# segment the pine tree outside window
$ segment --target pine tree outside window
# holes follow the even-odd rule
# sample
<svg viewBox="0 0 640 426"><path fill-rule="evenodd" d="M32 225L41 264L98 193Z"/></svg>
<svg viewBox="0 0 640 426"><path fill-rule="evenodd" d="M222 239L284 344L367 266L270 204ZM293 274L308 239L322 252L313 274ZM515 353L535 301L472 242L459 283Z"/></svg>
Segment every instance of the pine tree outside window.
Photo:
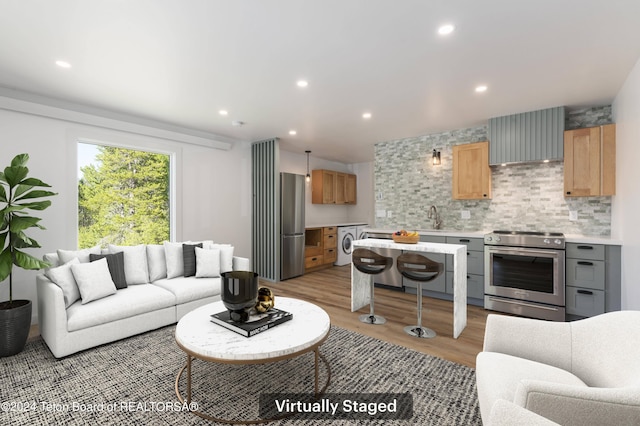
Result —
<svg viewBox="0 0 640 426"><path fill-rule="evenodd" d="M125 245L150 244L159 244L170 239L170 156L165 154L112 146L106 146L78 143L79 158L80 152L92 146L97 148L95 158L90 164L80 167L80 174L78 182L78 248L85 248L98 244L104 247L108 244Z"/></svg>

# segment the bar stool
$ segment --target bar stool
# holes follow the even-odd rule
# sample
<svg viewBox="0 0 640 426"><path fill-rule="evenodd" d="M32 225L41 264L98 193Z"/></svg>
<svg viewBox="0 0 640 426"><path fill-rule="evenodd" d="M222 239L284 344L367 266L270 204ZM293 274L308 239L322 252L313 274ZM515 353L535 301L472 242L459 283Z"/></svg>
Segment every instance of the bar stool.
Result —
<svg viewBox="0 0 640 426"><path fill-rule="evenodd" d="M370 314L360 315L359 320L365 323L378 325L386 323L386 318L374 314L374 282L373 275L381 273L389 269L393 264L393 259L389 257L383 256L371 250L363 248L356 248L352 253L352 261L355 268L359 271L365 274L371 275L370 280Z"/></svg>
<svg viewBox="0 0 640 426"><path fill-rule="evenodd" d="M437 334L432 330L422 326L422 283L432 281L442 274L444 268L442 263L436 262L420 254L408 252L400 255L397 259L397 268L402 276L417 282L417 325L411 326L405 326L404 331L409 335L421 338L433 338Z"/></svg>

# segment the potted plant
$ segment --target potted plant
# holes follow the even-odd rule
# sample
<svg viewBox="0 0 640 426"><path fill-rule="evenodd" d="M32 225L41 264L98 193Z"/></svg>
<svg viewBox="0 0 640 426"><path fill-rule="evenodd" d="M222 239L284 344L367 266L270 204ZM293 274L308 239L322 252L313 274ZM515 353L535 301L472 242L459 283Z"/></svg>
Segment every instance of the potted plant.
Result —
<svg viewBox="0 0 640 426"><path fill-rule="evenodd" d="M40 218L29 216L27 210L44 210L50 206L51 201L40 199L56 195L55 192L35 188L51 186L38 179L28 177L29 170L26 166L29 158L28 154L19 154L12 160L11 165L5 168L0 174L0 233L0 284L8 278L9 286L9 301L0 302L0 357L12 356L23 350L28 336L31 323L32 302L28 300L13 300L13 265L28 270L37 270L50 265L24 252L23 249L41 247L37 242L25 234L26 230L33 227L44 229L39 223Z"/></svg>

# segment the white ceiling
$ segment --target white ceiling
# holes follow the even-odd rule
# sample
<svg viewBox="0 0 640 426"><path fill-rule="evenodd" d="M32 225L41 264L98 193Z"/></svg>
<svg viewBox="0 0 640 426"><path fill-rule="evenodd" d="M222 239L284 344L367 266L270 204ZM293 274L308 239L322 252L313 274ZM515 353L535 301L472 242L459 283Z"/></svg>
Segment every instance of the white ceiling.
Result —
<svg viewBox="0 0 640 426"><path fill-rule="evenodd" d="M610 104L640 55L640 0L295 0L0 0L0 87L153 120L244 141L280 137L282 149L303 154L309 148L314 156L346 163L372 161L374 143L484 124L488 118L562 105L572 108ZM438 36L437 29L442 23L452 23L457 29L448 37ZM72 64L70 70L57 67L53 62L62 59ZM296 81L302 78L310 82L306 89L297 88ZM473 90L481 83L489 87L482 95ZM245 121L244 127L231 126L233 120ZM371 120L362 120L363 111L372 113ZM230 111L227 117L219 115L220 108ZM298 130L296 137L288 134L290 129Z"/></svg>

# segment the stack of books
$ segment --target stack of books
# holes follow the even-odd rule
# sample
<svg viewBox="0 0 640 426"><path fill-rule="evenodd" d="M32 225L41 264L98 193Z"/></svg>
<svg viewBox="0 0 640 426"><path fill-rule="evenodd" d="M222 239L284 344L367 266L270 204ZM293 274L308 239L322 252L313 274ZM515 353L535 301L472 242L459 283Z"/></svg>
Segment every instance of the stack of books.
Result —
<svg viewBox="0 0 640 426"><path fill-rule="evenodd" d="M244 336L249 337L253 336L292 319L292 314L275 308L272 308L266 312L261 314L251 314L247 322L236 322L231 320L229 311L227 310L211 315L211 322L217 324Z"/></svg>

